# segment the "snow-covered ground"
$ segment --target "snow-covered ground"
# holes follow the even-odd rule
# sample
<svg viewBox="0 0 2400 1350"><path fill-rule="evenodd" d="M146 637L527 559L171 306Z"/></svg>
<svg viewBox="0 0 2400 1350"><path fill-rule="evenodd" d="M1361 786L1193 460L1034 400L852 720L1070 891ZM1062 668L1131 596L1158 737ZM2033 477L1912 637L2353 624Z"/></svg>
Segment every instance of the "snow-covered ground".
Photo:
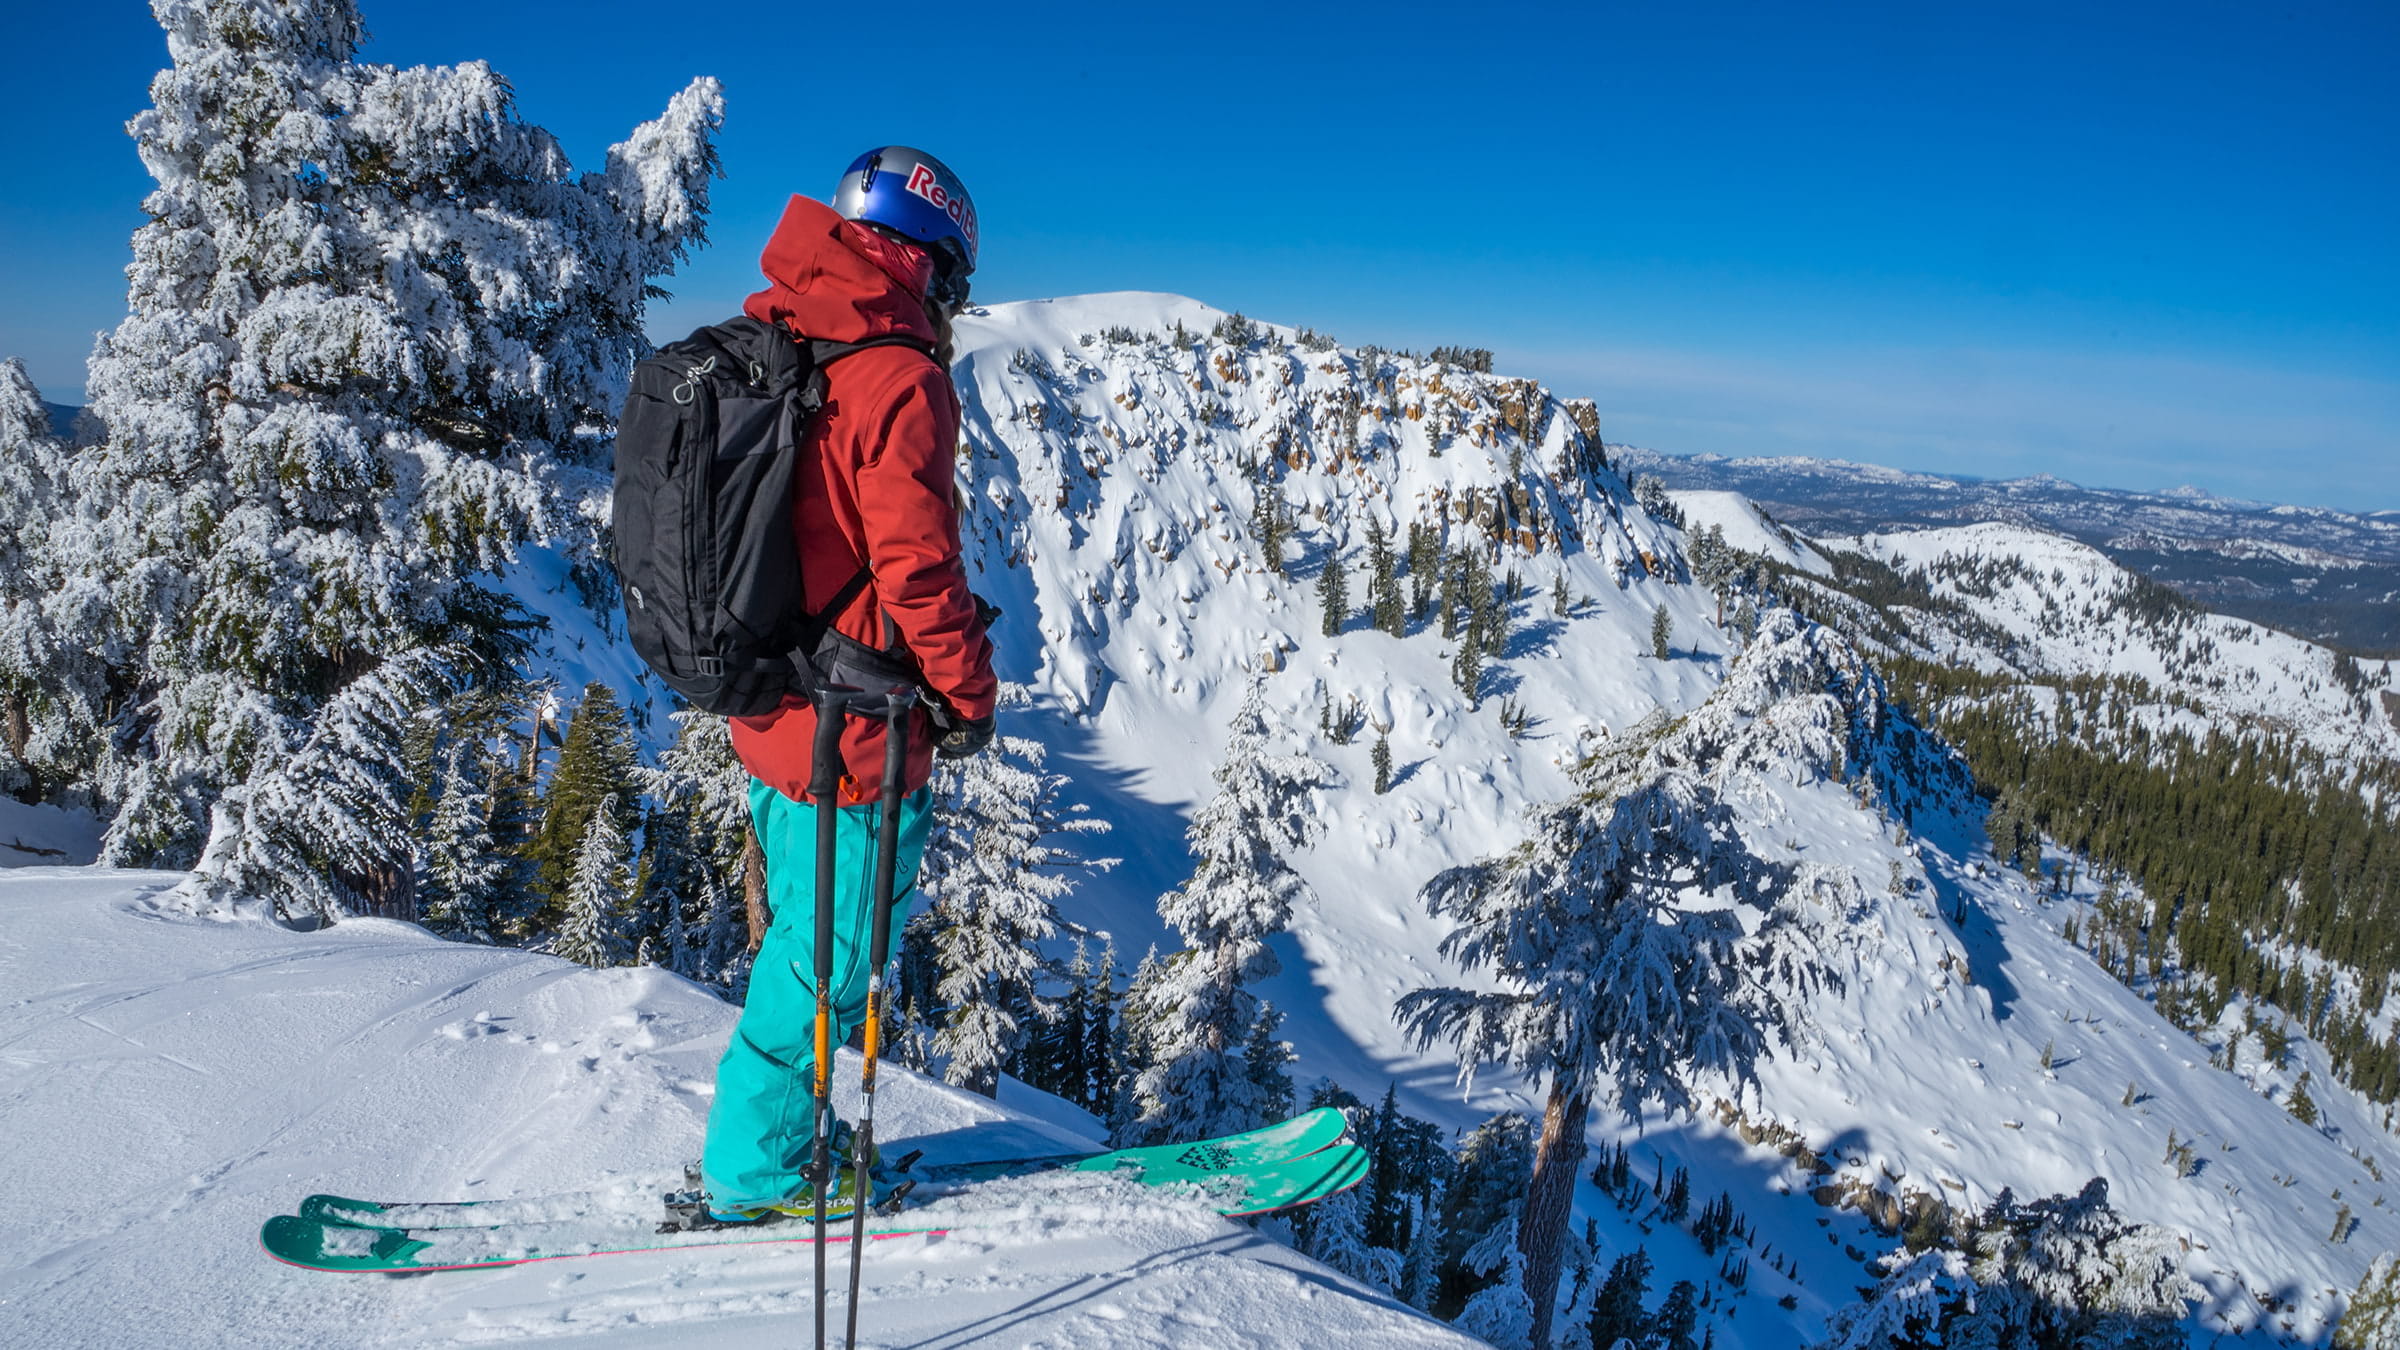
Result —
<svg viewBox="0 0 2400 1350"><path fill-rule="evenodd" d="M276 1264L257 1248L258 1225L311 1191L417 1198L477 1198L673 1179L699 1146L714 1067L737 1010L655 969L589 970L545 956L442 942L409 925L361 919L309 934L254 920L197 920L159 902L177 875L33 867L0 873L0 1112L11 1181L0 1189L0 1345L27 1346L299 1347L601 1341L617 1346L792 1345L809 1337L812 1257L804 1245L668 1252L411 1277L325 1275ZM887 1240L868 1251L861 1342L873 1346L1466 1346L1474 1343L1236 1223L1203 1211L1086 1197L1069 1218L1028 1216L972 1234ZM1090 1143L1070 1107L1011 1086L1018 1110L887 1068L877 1110L880 1131L945 1159L1055 1151Z"/></svg>

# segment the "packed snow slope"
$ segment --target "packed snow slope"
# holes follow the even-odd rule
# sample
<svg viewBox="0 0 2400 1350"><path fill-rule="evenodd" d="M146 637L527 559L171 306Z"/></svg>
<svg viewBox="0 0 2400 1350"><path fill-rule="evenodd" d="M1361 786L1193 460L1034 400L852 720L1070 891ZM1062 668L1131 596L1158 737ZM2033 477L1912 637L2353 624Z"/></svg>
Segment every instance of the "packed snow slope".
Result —
<svg viewBox="0 0 2400 1350"><path fill-rule="evenodd" d="M2400 1244L2400 1224L2356 1149L2391 1157L2390 1142L2349 1099L2326 1132L2300 1127L2064 941L2023 882L1985 866L1979 808L1939 743L1895 730L1878 681L1837 639L1770 623L1748 650L1684 573L1680 532L1648 515L1602 456L1591 411L1524 382L1245 323L1181 297L1127 293L997 306L960 322L969 552L976 586L1008 611L997 630L1003 677L1031 682L1038 701L1011 729L1043 739L1084 803L1116 826L1103 849L1127 860L1068 899L1069 916L1115 936L1127 967L1151 941L1173 948L1153 903L1189 871L1179 832L1207 792L1234 702L1256 680L1295 741L1338 767L1345 780L1321 794L1326 838L1296 865L1310 885L1266 992L1288 1016L1302 1084L1327 1075L1370 1099L1395 1080L1409 1111L1462 1127L1499 1108L1538 1106L1536 1088L1487 1071L1463 1098L1450 1061L1409 1047L1390 1019L1396 997L1428 983L1464 983L1415 895L1436 871L1511 847L1527 806L1574 792L1569 765L1661 712L1742 809L1752 851L1850 874L1825 960L1843 984L1818 1005L1816 1043L1779 1059L1733 1123L1646 1121L1633 1170L1646 1180L1657 1160L1693 1168L1694 1205L1725 1188L1759 1235L1746 1294L1656 1212L1624 1212L1588 1186L1579 1201L1611 1253L1646 1243L1665 1283L1692 1277L1722 1300L1707 1314L1719 1346L1786 1347L1808 1340L1868 1276L1859 1261L1894 1244L1834 1201L1880 1209L1912 1191L1979 1208L1999 1192L2070 1193L2103 1174L2121 1211L2192 1234L2198 1341L2229 1331L2319 1339L2373 1254ZM1362 563L1371 518L1398 542L1415 522L1492 551L1494 577L1520 576L1508 645L1471 699L1452 683L1454 642L1420 619L1398 638L1369 625ZM1337 637L1322 636L1315 578L1336 551L1348 562L1352 610ZM1298 524L1280 559L1266 559L1252 526L1261 492L1285 502ZM2206 1167L2183 1179L2161 1160L2169 1131L2205 1141ZM1767 1146L1770 1118L1805 1141L1831 1173L1810 1173ZM1388 733L1395 769L1390 792L1376 795L1367 750ZM1327 704L1360 712L1347 743L1320 729ZM1671 655L1652 657L1651 625L1664 610ZM2345 1202L2358 1221L2341 1245L2327 1239ZM1827 725L1839 751L1790 732ZM1603 1118L1597 1143L1636 1132ZM1557 614L1550 596L1563 574L1571 606Z"/></svg>
<svg viewBox="0 0 2400 1350"><path fill-rule="evenodd" d="M442 942L409 925L363 919L304 934L257 919L196 919L161 899L178 875L35 867L0 873L0 1114L12 1180L0 1189L0 1345L25 1346L321 1347L529 1342L744 1347L805 1344L811 1323L811 1251L799 1245L664 1252L404 1278L319 1274L274 1263L256 1245L260 1222L315 1190L399 1198L469 1198L675 1183L699 1147L713 1070L737 1010L657 969L592 970L526 952ZM860 1330L866 1345L1466 1346L1473 1343L1227 1219L1134 1199L1110 1182L968 1235L886 1240L868 1251ZM1016 1110L886 1067L878 1128L941 1159L1051 1152L1088 1145L1089 1120L1036 1093Z"/></svg>
<svg viewBox="0 0 2400 1350"><path fill-rule="evenodd" d="M1755 502L1735 492L1691 489L1670 491L1668 495L1684 516L1686 533L1693 535L1712 527L1721 531L1728 546L1765 557L1805 573L1824 574L1832 569L1809 540L1772 519Z"/></svg>

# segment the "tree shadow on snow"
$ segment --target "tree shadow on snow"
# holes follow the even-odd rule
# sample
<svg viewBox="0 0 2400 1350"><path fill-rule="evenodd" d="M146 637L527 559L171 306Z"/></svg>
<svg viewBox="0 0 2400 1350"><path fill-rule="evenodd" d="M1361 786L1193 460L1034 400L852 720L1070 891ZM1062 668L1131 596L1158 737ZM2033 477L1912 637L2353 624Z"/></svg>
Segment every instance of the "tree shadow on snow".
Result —
<svg viewBox="0 0 2400 1350"><path fill-rule="evenodd" d="M1975 985L1985 990L1991 999L1995 1021L2004 1022L2011 1017L2020 992L2003 969L2008 953L1992 920L1971 903L1965 889L1939 869L1926 868L1931 902L1945 918L1950 919L1968 960L1969 974Z"/></svg>
<svg viewBox="0 0 2400 1350"><path fill-rule="evenodd" d="M1555 618L1537 620L1511 632L1504 646L1503 659L1513 660L1555 654L1557 640L1565 630L1565 622Z"/></svg>
<svg viewBox="0 0 2400 1350"><path fill-rule="evenodd" d="M1516 694L1523 687L1523 680L1517 672L1505 666L1485 669L1478 685L1478 704L1487 704L1494 700Z"/></svg>

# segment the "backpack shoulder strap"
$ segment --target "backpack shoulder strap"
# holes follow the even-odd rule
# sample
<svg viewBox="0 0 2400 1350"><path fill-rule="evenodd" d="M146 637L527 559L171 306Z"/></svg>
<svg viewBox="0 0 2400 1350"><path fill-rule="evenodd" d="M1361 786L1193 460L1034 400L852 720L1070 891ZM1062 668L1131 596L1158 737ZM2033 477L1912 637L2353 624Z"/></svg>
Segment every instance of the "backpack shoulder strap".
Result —
<svg viewBox="0 0 2400 1350"><path fill-rule="evenodd" d="M854 343L847 343L810 339L806 340L814 363L820 368L853 353L875 347L900 346L911 348L931 357L932 346L914 335L894 333L879 335Z"/></svg>
<svg viewBox="0 0 2400 1350"><path fill-rule="evenodd" d="M792 333L793 342L804 349L808 358L808 376L798 395L802 418L811 417L822 408L824 397L824 371L832 363L857 352L877 347L908 347L933 360L933 348L922 340L908 334L885 334L852 343L810 339ZM823 608L809 618L808 650L813 648L831 626L833 619L849 607L873 580L871 568L862 566ZM886 648L893 646L900 638L888 613L884 615Z"/></svg>
<svg viewBox="0 0 2400 1350"><path fill-rule="evenodd" d="M813 413L822 402L824 371L833 363L861 351L879 347L905 347L919 352L932 360L932 348L924 342L907 334L885 334L854 343L809 339L802 340L809 358L810 374L801 396L804 413Z"/></svg>

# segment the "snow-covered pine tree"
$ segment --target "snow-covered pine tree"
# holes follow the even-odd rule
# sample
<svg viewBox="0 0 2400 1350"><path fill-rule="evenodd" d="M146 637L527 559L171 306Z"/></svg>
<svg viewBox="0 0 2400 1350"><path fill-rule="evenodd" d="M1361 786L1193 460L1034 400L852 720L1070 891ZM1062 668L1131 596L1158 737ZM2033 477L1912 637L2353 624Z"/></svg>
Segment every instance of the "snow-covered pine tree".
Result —
<svg viewBox="0 0 2400 1350"><path fill-rule="evenodd" d="M1375 627L1396 637L1406 637L1406 614L1402 589L1397 577L1395 556L1388 533L1384 528L1380 516L1370 515L1368 535L1369 560L1368 601Z"/></svg>
<svg viewBox="0 0 2400 1350"><path fill-rule="evenodd" d="M1413 520L1408 527L1406 554L1409 577L1409 614L1421 622L1427 615L1436 592L1437 577L1441 569L1441 545L1438 529Z"/></svg>
<svg viewBox="0 0 2400 1350"><path fill-rule="evenodd" d="M1549 1084L1543 1123L1520 1231L1537 1343L1546 1343L1592 1093L1603 1082L1614 1083L1619 1109L1634 1117L1647 1102L1688 1110L1697 1076L1716 1073L1747 1084L1771 1034L1792 1037L1803 1020L1787 1000L1788 981L1746 978L1746 967L1811 980L1804 929L1781 898L1794 881L1789 869L1753 856L1743 844L1730 809L1700 773L1671 759L1652 760L1639 737L1629 736L1593 763L1592 789L1573 800L1532 810L1529 841L1507 854L1445 871L1426 885L1428 912L1458 924L1442 946L1445 955L1497 977L1498 993L1439 987L1404 995L1395 1012L1421 1047L1444 1041L1459 1050L1466 1075L1480 1062L1496 1059ZM1763 917L1749 937L1735 909L1685 907L1686 900L1725 893Z"/></svg>
<svg viewBox="0 0 2400 1350"><path fill-rule="evenodd" d="M1366 1284L1390 1292L1399 1289L1401 1269L1400 1253L1368 1243L1365 1220L1368 1203L1357 1187L1318 1203L1314 1208L1314 1221L1305 1250L1323 1263Z"/></svg>
<svg viewBox="0 0 2400 1350"><path fill-rule="evenodd" d="M1486 548L1478 546L1471 553L1471 564L1468 579L1472 609L1469 640L1480 648L1485 657L1496 659L1504 655L1509 631L1514 597L1494 585Z"/></svg>
<svg viewBox="0 0 2400 1350"><path fill-rule="evenodd" d="M1430 1310L1439 1287L1441 1274L1441 1250L1447 1234L1442 1224L1446 1191L1444 1183L1436 1176L1422 1198L1411 1197L1410 1237L1404 1255L1399 1296L1411 1306L1421 1310Z"/></svg>
<svg viewBox="0 0 2400 1350"><path fill-rule="evenodd" d="M699 978L720 988L729 1000L740 1004L744 998L750 962L746 905L738 887L718 878L703 878L701 893L704 919L698 943L690 957L693 968L703 973Z"/></svg>
<svg viewBox="0 0 2400 1350"><path fill-rule="evenodd" d="M54 616L44 608L44 598L57 594L59 578L50 543L53 529L72 527L62 516L67 501L60 478L65 456L50 432L47 408L21 360L0 360L0 751L0 790L40 800L60 773L61 741L89 735L98 713L97 665L84 643L58 643Z"/></svg>
<svg viewBox="0 0 2400 1350"><path fill-rule="evenodd" d="M1091 975L1090 955L1085 940L1077 937L1073 959L1059 970L1064 988L1053 1003L1052 1015L1032 1032L1020 1057L1023 1067L1016 1075L1032 1086L1069 1101L1078 1101L1076 1085L1085 1078L1087 1067L1081 1059L1087 1042L1087 990Z"/></svg>
<svg viewBox="0 0 2400 1350"><path fill-rule="evenodd" d="M466 941L489 944L496 941L495 903L508 865L497 848L491 830L491 758L480 744L454 740L445 763L422 852L423 875L421 894L425 919L433 929Z"/></svg>
<svg viewBox="0 0 2400 1350"><path fill-rule="evenodd" d="M1106 1111L1109 1023L1111 1018L1113 946L1096 965L1087 940L1078 936L1055 1016L1041 1027L1026 1057L1032 1071L1028 1082L1099 1115Z"/></svg>
<svg viewBox="0 0 2400 1350"><path fill-rule="evenodd" d="M1471 623L1453 653L1451 667L1452 678L1456 687L1468 699L1470 708L1479 708L1485 656L1485 649L1480 639L1480 632Z"/></svg>
<svg viewBox="0 0 2400 1350"><path fill-rule="evenodd" d="M1454 640L1465 630L1470 614L1470 595L1466 580L1468 566L1467 549L1463 545L1455 550L1444 548L1440 554L1438 594L1441 612L1440 633L1445 641Z"/></svg>
<svg viewBox="0 0 2400 1350"><path fill-rule="evenodd" d="M1256 488L1251 524L1251 528L1260 548L1262 562L1270 573L1280 578L1284 573L1284 548L1291 526L1279 485L1271 478L1262 478Z"/></svg>
<svg viewBox="0 0 2400 1350"><path fill-rule="evenodd" d="M1649 1322L1644 1306L1653 1263L1645 1247L1638 1246L1613 1262L1593 1301L1587 1326L1590 1343L1596 1347L1613 1346L1623 1339L1646 1345Z"/></svg>
<svg viewBox="0 0 2400 1350"><path fill-rule="evenodd" d="M416 918L413 889L417 858L409 805L413 790L403 745L412 719L451 693L445 682L462 664L458 652L427 646L395 655L343 687L318 713L306 738L289 755L217 797L207 844L191 875L175 891L182 902L199 911L223 911L252 896L267 899L279 916L331 918L358 911L409 920Z"/></svg>
<svg viewBox="0 0 2400 1350"><path fill-rule="evenodd" d="M1124 994L1110 1041L1108 1060L1110 1083L1106 1116L1112 1141L1131 1138L1142 1109L1138 1089L1141 1076L1154 1064L1151 1009L1168 967L1154 943L1135 969Z"/></svg>
<svg viewBox="0 0 2400 1350"><path fill-rule="evenodd" d="M920 887L929 898L942 1020L934 1047L948 1058L945 1081L988 1096L996 1095L1001 1067L1022 1052L1032 1028L1023 1025L1026 1013L1045 1018L1052 1008L1039 983L1054 971L1040 948L1059 929L1056 902L1074 888L1073 872L1110 868L1116 860L1084 858L1064 842L1066 836L1104 832L1108 823L1061 807L1058 795L1069 779L1047 769L1045 747L1031 739L999 736L987 754L941 764L936 792L946 804L944 832L930 844L920 871Z"/></svg>
<svg viewBox="0 0 2400 1350"><path fill-rule="evenodd" d="M1288 1118L1292 1112L1293 1088L1288 1067L1296 1058L1291 1046L1275 1036L1285 1018L1270 1002L1262 1000L1243 1047L1243 1071L1254 1096L1259 1119L1264 1123Z"/></svg>
<svg viewBox="0 0 2400 1350"><path fill-rule="evenodd" d="M2400 1350L2400 1256L2388 1254L2378 1258L2360 1280L2333 1338L2334 1350Z"/></svg>
<svg viewBox="0 0 2400 1350"><path fill-rule="evenodd" d="M621 964L629 953L620 928L622 906L629 884L630 844L618 821L620 810L614 795L603 800L587 819L584 834L575 855L569 881L565 916L551 948L554 954L587 966L600 967Z"/></svg>
<svg viewBox="0 0 2400 1350"><path fill-rule="evenodd" d="M742 944L734 933L739 926L738 906L734 889L750 828L747 789L750 779L732 748L727 719L688 708L670 714L678 733L656 768L634 772L652 803L644 826L642 863L637 881L639 929L664 936L678 926L688 929L677 974L721 985ZM737 904L726 906L726 895L733 894Z"/></svg>
<svg viewBox="0 0 2400 1350"><path fill-rule="evenodd" d="M1321 611L1321 635L1328 637L1336 637L1345 629L1349 616L1347 572L1337 544L1329 544L1326 557L1317 581L1317 595Z"/></svg>
<svg viewBox="0 0 2400 1350"><path fill-rule="evenodd" d="M1467 1265L1467 1252L1506 1223L1512 1223L1516 1205L1522 1200L1531 1174L1533 1140L1529 1120L1517 1112L1503 1112L1488 1119L1462 1138L1456 1151L1452 1178L1439 1212L1439 1226L1445 1235L1437 1257L1435 1308L1455 1309L1486 1282Z"/></svg>
<svg viewBox="0 0 2400 1350"><path fill-rule="evenodd" d="M2195 1290L2183 1273L2183 1238L2164 1228L2125 1220L2108 1205L2106 1180L2095 1177L2076 1197L2056 1196L2021 1204L2006 1190L1975 1219L1961 1249L1937 1248L1910 1257L1903 1249L1885 1260L1889 1272L1862 1300L1834 1314L1819 1350L1911 1350L1930 1341L1946 1345L2111 1346L2139 1350L2170 1350L2189 1341L2182 1321Z"/></svg>
<svg viewBox="0 0 2400 1350"><path fill-rule="evenodd" d="M1538 1319L1526 1292L1525 1257L1517 1234L1518 1219L1514 1213L1465 1251L1464 1267L1485 1282L1466 1302L1453 1323L1460 1331L1483 1340L1499 1350L1549 1350L1544 1318Z"/></svg>
<svg viewBox="0 0 2400 1350"><path fill-rule="evenodd" d="M1117 958L1113 940L1105 943L1086 995L1086 1045L1084 1059L1088 1072L1084 1093L1077 1103L1103 1120L1107 1118L1114 1095L1117 1066L1115 1050L1118 1045L1118 1009L1122 996L1116 987Z"/></svg>
<svg viewBox="0 0 2400 1350"><path fill-rule="evenodd" d="M571 718L557 764L544 793L540 825L524 850L534 867L540 910L536 925L545 928L560 922L572 901L570 893L577 861L589 832L592 815L606 803L617 835L629 836L639 822L636 805L638 763L633 740L614 689L595 680L586 686Z"/></svg>
<svg viewBox="0 0 2400 1350"><path fill-rule="evenodd" d="M1265 714L1263 686L1253 684L1235 715L1224 760L1214 775L1218 791L1194 817L1185 838L1197 862L1191 878L1159 899L1159 913L1182 934L1186 943L1144 995L1150 1063L1136 1085L1140 1113L1125 1144L1211 1137L1264 1124L1274 1104L1272 1083L1253 1071L1248 1047L1261 1018L1260 1003L1247 986L1281 968L1266 941L1283 930L1304 885L1283 855L1313 845L1321 826L1311 795L1333 777L1330 767L1306 753L1277 753Z"/></svg>
<svg viewBox="0 0 2400 1350"><path fill-rule="evenodd" d="M605 170L576 177L554 138L519 119L508 84L485 65L398 69L353 61L362 21L349 0L163 0L155 6L173 62L129 128L156 186L134 240L128 317L96 347L87 388L106 440L76 456L84 520L51 605L84 617L124 724L79 749L90 790L113 811L105 857L120 864L256 857L266 842L219 837L221 828L294 837L302 820L274 812L325 796L332 780L297 778L295 767L346 691L409 652L434 652L451 668L504 671L523 650L522 613L493 580L529 541L549 542L598 577L608 433L655 284L701 236L722 101L714 80L697 81L609 154ZM367 884L406 850L391 837L407 823L378 814L348 822L368 839L370 868L320 884L286 882L286 903L327 915L396 898ZM210 810L234 786L249 788L232 811ZM425 682L393 674L387 692Z"/></svg>

